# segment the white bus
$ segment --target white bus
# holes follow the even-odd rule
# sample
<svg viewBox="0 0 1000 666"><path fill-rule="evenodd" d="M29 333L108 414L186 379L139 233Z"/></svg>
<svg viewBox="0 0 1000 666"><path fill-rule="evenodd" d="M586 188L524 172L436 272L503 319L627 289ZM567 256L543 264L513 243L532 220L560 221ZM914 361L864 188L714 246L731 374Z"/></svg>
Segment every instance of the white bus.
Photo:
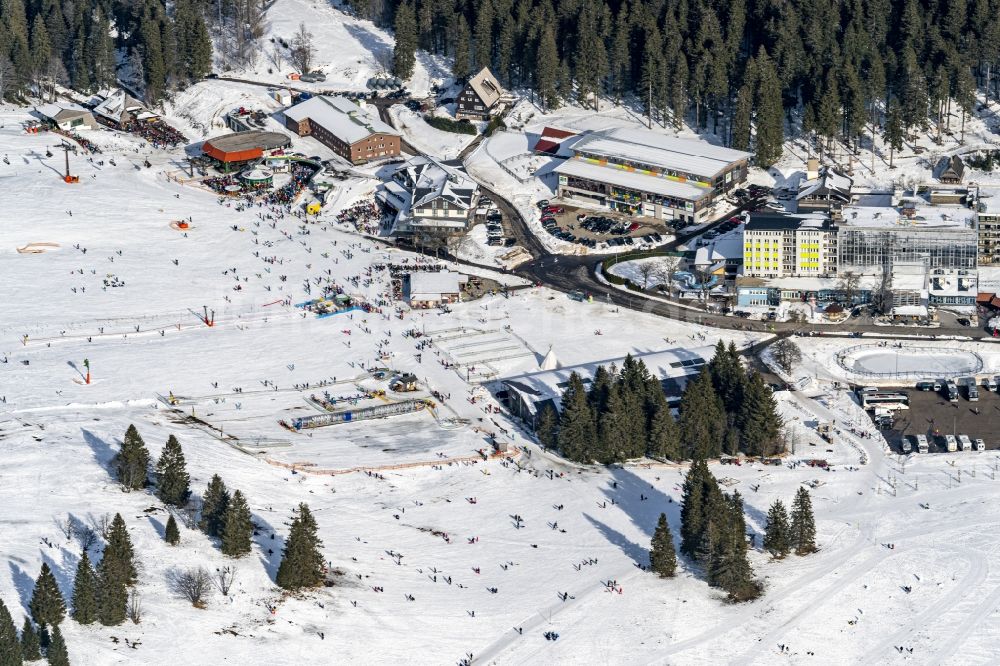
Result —
<svg viewBox="0 0 1000 666"><path fill-rule="evenodd" d="M946 450L949 452L953 452L957 451L957 441L954 435L946 435L945 438Z"/></svg>
<svg viewBox="0 0 1000 666"><path fill-rule="evenodd" d="M860 394L860 399L863 407L865 410L879 408L891 410L908 409L908 403L909 399L908 395L904 393L884 391L874 392L869 392L865 391Z"/></svg>
<svg viewBox="0 0 1000 666"><path fill-rule="evenodd" d="M929 449L929 444L926 435L919 434L916 436L917 444L917 448L919 453L924 454L928 453Z"/></svg>
<svg viewBox="0 0 1000 666"><path fill-rule="evenodd" d="M965 451L969 451L973 450L972 442L968 435L960 434L958 437L959 446L959 450Z"/></svg>

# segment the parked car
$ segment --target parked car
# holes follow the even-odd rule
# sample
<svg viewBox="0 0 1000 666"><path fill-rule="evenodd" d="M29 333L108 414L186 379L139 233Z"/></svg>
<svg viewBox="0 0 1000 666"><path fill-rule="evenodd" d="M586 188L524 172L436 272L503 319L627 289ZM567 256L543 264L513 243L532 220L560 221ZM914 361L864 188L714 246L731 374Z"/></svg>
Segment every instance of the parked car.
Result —
<svg viewBox="0 0 1000 666"><path fill-rule="evenodd" d="M924 391L934 391L934 382L928 381L921 381L916 384L917 390Z"/></svg>
<svg viewBox="0 0 1000 666"><path fill-rule="evenodd" d="M543 209L545 209L548 205L549 207L549 202L547 199L543 199L537 203L538 208Z"/></svg>
<svg viewBox="0 0 1000 666"><path fill-rule="evenodd" d="M547 213L557 214L561 214L565 212L564 208L557 206L546 206L543 210Z"/></svg>

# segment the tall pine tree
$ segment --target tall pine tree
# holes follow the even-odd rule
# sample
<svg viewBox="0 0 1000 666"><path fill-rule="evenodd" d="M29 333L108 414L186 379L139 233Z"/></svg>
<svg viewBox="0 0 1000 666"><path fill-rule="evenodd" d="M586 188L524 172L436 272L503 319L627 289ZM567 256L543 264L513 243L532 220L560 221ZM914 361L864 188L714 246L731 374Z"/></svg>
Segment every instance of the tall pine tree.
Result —
<svg viewBox="0 0 1000 666"><path fill-rule="evenodd" d="M650 568L662 578L673 578L676 570L676 554L672 536L665 513L661 513L658 523L653 535L650 554Z"/></svg>
<svg viewBox="0 0 1000 666"><path fill-rule="evenodd" d="M294 590L317 587L322 583L324 574L324 562L320 550L322 543L317 535L317 525L307 505L303 503L299 505L297 513L292 522L288 538L285 543L282 559L276 577L276 583L281 587L288 590Z"/></svg>
<svg viewBox="0 0 1000 666"><path fill-rule="evenodd" d="M251 552L253 528L250 510L242 493L236 489L229 502L224 517L224 524L222 534L221 550L225 555L238 558Z"/></svg>
<svg viewBox="0 0 1000 666"><path fill-rule="evenodd" d="M57 625L65 618L65 603L55 578L47 563L43 562L39 575L36 580L29 606L34 621L40 625Z"/></svg>
<svg viewBox="0 0 1000 666"><path fill-rule="evenodd" d="M125 584L130 586L137 581L137 570L133 545L125 523L120 513L116 513L109 527L108 542L103 554L105 560L110 555L121 568Z"/></svg>
<svg viewBox="0 0 1000 666"><path fill-rule="evenodd" d="M150 457L143 440L137 431L134 425L130 425L127 430L120 450L115 459L115 465L119 482L128 490L140 490L144 488L148 479L148 470Z"/></svg>
<svg viewBox="0 0 1000 666"><path fill-rule="evenodd" d="M409 79L413 74L415 63L415 55L418 39L416 21L413 5L409 2L405 2L397 9L395 23L395 44L393 54L393 73L398 77L405 80Z"/></svg>
<svg viewBox="0 0 1000 666"><path fill-rule="evenodd" d="M67 647L59 626L55 626L52 631L51 640L46 652L46 656L49 666L70 666L69 657Z"/></svg>
<svg viewBox="0 0 1000 666"><path fill-rule="evenodd" d="M21 654L25 661L34 661L42 658L40 641L38 633L35 629L29 617L25 617L22 629L20 642Z"/></svg>
<svg viewBox="0 0 1000 666"><path fill-rule="evenodd" d="M180 540L180 535L177 523L173 515L170 515L165 528L165 541L171 545L177 545Z"/></svg>
<svg viewBox="0 0 1000 666"><path fill-rule="evenodd" d="M791 524L791 544L797 555L804 555L815 552L817 548L815 540L816 530L810 495L806 488L800 486L793 502Z"/></svg>
<svg viewBox="0 0 1000 666"><path fill-rule="evenodd" d="M204 494L199 526L208 536L221 536L224 515L230 499L229 493L222 479L217 475L213 475Z"/></svg>
<svg viewBox="0 0 1000 666"><path fill-rule="evenodd" d="M586 389L579 374L572 372L567 387L562 398L562 410L559 427L558 438L559 448L562 455L574 461L588 463L593 462L597 443L597 436L594 416L587 399Z"/></svg>
<svg viewBox="0 0 1000 666"><path fill-rule="evenodd" d="M91 624L97 620L98 612L98 595L96 574L86 551L84 551L78 564L74 581L72 618L80 624Z"/></svg>
<svg viewBox="0 0 1000 666"><path fill-rule="evenodd" d="M157 495L167 504L180 507L184 506L190 493L189 486L189 476L186 470L185 458L179 442L174 435L170 435L164 447L156 466L157 482Z"/></svg>
<svg viewBox="0 0 1000 666"><path fill-rule="evenodd" d="M23 662L22 657L22 650L18 637L16 628L9 610L0 598L0 666L21 666Z"/></svg>
<svg viewBox="0 0 1000 666"><path fill-rule="evenodd" d="M788 515L784 505L780 500L775 500L768 511L767 524L763 541L764 548L774 557L780 559L785 557L790 551L791 547L790 528Z"/></svg>

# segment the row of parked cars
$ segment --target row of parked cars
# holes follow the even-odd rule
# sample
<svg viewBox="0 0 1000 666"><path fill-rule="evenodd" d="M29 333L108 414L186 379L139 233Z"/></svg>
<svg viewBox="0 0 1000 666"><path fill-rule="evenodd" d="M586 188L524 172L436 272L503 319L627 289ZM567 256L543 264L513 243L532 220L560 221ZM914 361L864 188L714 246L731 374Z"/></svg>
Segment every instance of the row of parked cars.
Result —
<svg viewBox="0 0 1000 666"><path fill-rule="evenodd" d="M744 188L735 189L731 194L732 198L738 202L742 203L748 201L764 198L770 194L770 189L765 186L755 184L751 184Z"/></svg>
<svg viewBox="0 0 1000 666"><path fill-rule="evenodd" d="M502 223L503 219L502 213L496 208L492 206L492 200L485 196L481 196L479 203L480 207L489 207L486 216L487 244L493 246L512 246L516 243L516 239L505 237Z"/></svg>
<svg viewBox="0 0 1000 666"><path fill-rule="evenodd" d="M638 222L633 222L629 224L623 221L598 215L588 215L582 214L576 218L583 228L593 233L601 235L606 234L621 236L636 230L641 226Z"/></svg>

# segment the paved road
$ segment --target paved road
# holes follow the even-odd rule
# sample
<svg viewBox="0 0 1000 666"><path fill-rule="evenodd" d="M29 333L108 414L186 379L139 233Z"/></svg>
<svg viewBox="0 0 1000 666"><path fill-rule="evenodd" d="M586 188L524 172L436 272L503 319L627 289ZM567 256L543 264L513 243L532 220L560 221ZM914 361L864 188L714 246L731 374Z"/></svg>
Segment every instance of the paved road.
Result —
<svg viewBox="0 0 1000 666"><path fill-rule="evenodd" d="M723 328L739 328L762 331L771 331L780 335L788 335L799 332L810 333L862 332L887 337L910 335L930 337L945 335L985 337L984 333L975 328L947 324L935 328L892 326L878 326L873 323L852 318L841 324L813 325L788 322L769 322L749 321L655 300L637 292L627 292L605 285L595 275L596 268L601 259L593 256L564 256L550 254L535 237L515 207L494 192L485 188L509 220L519 241L536 259L518 267L516 273L536 283L565 292L579 291L591 295L596 300L611 302L618 306L679 320ZM675 240L659 249L675 249L683 243L728 219L728 215L709 226L689 234L679 234ZM736 215L755 203L751 202L735 210Z"/></svg>

